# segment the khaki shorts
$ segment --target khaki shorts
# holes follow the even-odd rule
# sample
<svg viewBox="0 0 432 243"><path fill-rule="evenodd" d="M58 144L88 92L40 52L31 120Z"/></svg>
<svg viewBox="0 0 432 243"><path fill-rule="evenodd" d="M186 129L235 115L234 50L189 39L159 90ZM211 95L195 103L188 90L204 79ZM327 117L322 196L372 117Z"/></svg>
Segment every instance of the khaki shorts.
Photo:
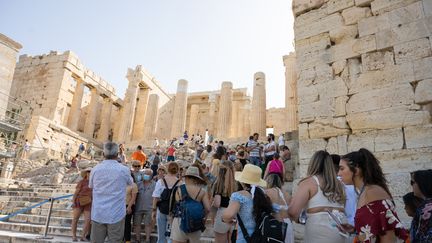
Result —
<svg viewBox="0 0 432 243"><path fill-rule="evenodd" d="M223 222L222 221L222 215L225 208L220 207L217 211L214 222L214 231L218 233L222 233L223 234L228 232L229 230L230 232L231 227L230 225Z"/></svg>
<svg viewBox="0 0 432 243"><path fill-rule="evenodd" d="M149 210L145 211L141 211L135 212L133 219L134 225L145 223L143 224L147 225L151 224L152 220L152 218L151 211Z"/></svg>
<svg viewBox="0 0 432 243"><path fill-rule="evenodd" d="M187 242L187 240L194 243L196 242L200 242L201 233L202 233L199 229L198 231L191 233L187 233L183 232L180 228L180 218L175 217L173 220L171 228L171 239L175 241L183 242Z"/></svg>

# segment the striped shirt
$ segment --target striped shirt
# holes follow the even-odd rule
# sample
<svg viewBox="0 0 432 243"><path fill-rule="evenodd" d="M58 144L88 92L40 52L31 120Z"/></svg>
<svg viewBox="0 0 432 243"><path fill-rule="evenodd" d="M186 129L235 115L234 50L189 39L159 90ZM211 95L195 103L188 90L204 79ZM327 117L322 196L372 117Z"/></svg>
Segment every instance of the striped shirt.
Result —
<svg viewBox="0 0 432 243"><path fill-rule="evenodd" d="M249 156L252 157L260 157L260 147L258 146L256 147L249 152ZM254 140L249 140L247 144L247 148L250 148L255 146L258 145L258 142Z"/></svg>
<svg viewBox="0 0 432 243"><path fill-rule="evenodd" d="M127 185L131 185L133 181L128 168L120 163L116 160L104 160L92 169L90 176L89 187L93 189L93 193L91 215L91 220L95 221L102 224L113 224L118 222L124 218L126 214L126 191Z"/></svg>

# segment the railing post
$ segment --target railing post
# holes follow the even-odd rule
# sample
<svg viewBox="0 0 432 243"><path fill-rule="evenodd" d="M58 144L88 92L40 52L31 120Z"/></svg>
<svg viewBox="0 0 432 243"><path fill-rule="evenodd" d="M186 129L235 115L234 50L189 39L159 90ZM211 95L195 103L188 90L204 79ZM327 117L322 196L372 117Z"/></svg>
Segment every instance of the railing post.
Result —
<svg viewBox="0 0 432 243"><path fill-rule="evenodd" d="M43 236L39 237L36 238L41 239L53 239L53 237L51 236L47 236L48 232L49 224L51 216L53 205L53 204L55 200L54 198L49 198L50 204L49 210L47 216L45 225L44 230Z"/></svg>

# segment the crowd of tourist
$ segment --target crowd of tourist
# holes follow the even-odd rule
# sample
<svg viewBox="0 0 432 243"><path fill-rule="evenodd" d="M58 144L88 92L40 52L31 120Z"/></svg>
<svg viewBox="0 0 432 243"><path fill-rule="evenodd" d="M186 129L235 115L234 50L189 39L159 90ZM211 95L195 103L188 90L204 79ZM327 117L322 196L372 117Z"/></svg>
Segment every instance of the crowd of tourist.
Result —
<svg viewBox="0 0 432 243"><path fill-rule="evenodd" d="M289 167L295 167L290 163L291 152L282 139L269 134L266 143L259 142L259 134L255 133L244 143L232 147L224 145L224 141L213 141L213 136L206 134L205 138L196 134L190 138L186 132L178 139L173 139L165 150L161 150L158 142L151 154L146 154L140 145L128 159L123 145L110 142L104 144L103 153L105 159L93 168L81 169L82 180L78 183L73 199L72 239L77 240L76 230L79 217L84 213L84 225L80 240L85 241L89 233L92 242L101 243L107 239L111 242L149 242L152 231L156 225L158 243L200 242L201 234L211 224L216 243L235 242L243 243L260 242L294 242L293 223L305 224L304 242L311 243L366 242L432 242L432 170L419 170L411 174L412 191L403 196L406 212L412 219L411 228L405 228L396 212L394 200L378 159L366 148L343 155L330 154L324 150L316 151L311 158L305 178L299 182L293 195L289 195L284 185ZM194 158L186 164L177 162L177 152L182 145L195 148Z"/></svg>

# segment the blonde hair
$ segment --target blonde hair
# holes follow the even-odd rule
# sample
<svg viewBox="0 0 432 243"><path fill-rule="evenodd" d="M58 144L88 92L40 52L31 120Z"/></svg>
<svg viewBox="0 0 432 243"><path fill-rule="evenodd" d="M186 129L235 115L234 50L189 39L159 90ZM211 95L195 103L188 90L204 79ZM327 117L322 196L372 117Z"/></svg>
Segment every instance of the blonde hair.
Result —
<svg viewBox="0 0 432 243"><path fill-rule="evenodd" d="M340 203L344 204L346 199L344 189L342 184L337 178L336 171L333 162L332 158L328 152L321 150L316 152L315 152L310 161L307 173L308 177L319 175L323 178L323 182L320 187L325 197L331 201Z"/></svg>
<svg viewBox="0 0 432 243"><path fill-rule="evenodd" d="M236 185L237 185L234 178L234 167L232 162L225 160L220 164L219 171L219 173L215 182L214 182L212 190L214 195L218 194L225 197L230 197L233 192L236 191Z"/></svg>

